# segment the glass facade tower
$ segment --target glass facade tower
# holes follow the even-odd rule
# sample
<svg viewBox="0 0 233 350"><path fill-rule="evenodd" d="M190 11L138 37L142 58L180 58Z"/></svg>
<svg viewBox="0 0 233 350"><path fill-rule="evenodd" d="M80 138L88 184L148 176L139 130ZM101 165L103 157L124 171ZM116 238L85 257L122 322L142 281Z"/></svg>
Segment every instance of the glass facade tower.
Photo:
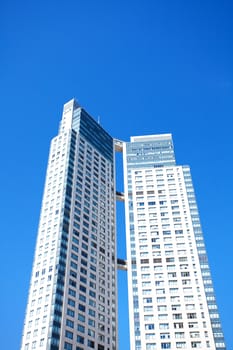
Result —
<svg viewBox="0 0 233 350"><path fill-rule="evenodd" d="M118 350L117 277L117 267L128 271L128 284L130 331L130 350L189 349L196 348L216 350L226 350L218 313L189 167L176 164L171 134L131 137L130 143L114 139L73 99L65 104L58 134L51 143L34 259L22 339L21 350L37 349L42 350ZM127 261L116 258L116 200L125 201L126 240L127 244ZM115 178L115 151L123 152L124 186L124 193L116 191Z"/></svg>
<svg viewBox="0 0 233 350"><path fill-rule="evenodd" d="M131 142L124 143L124 174L127 252L128 272L128 283L131 350L184 349L198 348L216 350L225 349L224 341L212 284L194 192L189 167L176 165L171 134L131 137Z"/></svg>

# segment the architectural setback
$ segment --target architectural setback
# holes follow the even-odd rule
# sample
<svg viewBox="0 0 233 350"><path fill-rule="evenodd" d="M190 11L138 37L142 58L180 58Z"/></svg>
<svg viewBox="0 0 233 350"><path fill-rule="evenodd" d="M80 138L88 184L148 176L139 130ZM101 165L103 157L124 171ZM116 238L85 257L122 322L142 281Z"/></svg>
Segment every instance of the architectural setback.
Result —
<svg viewBox="0 0 233 350"><path fill-rule="evenodd" d="M226 350L214 293L189 167L176 165L171 134L130 137L130 142L124 142L113 138L73 99L64 105L63 113L58 135L52 140L50 150L33 266L23 332L21 350L39 349L44 350L84 350L88 349L105 350L118 350L117 280L117 269L126 270L128 275L129 313L130 325L130 350L187 349L197 348L216 350ZM127 256L126 260L117 257L116 236L116 200L125 201L125 209ZM117 191L115 181L115 152L123 152L124 184L124 193Z"/></svg>

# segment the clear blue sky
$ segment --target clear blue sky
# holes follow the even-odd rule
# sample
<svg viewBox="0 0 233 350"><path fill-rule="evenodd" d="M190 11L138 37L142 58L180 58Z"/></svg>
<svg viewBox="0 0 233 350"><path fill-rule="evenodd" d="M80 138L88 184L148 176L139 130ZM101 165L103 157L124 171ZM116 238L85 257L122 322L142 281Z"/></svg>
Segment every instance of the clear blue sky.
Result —
<svg viewBox="0 0 233 350"><path fill-rule="evenodd" d="M95 118L100 117L101 123L112 135L127 141L131 135L137 135L172 132L174 140L177 162L191 166L211 270L228 350L233 350L233 261L232 257L233 237L232 219L233 213L233 165L232 161L233 143L233 2L229 0L139 0L98 1L94 0L40 1L3 1L0 6L0 63L1 135L0 141L1 163L0 181L1 191L1 243L0 336L2 349L13 350L19 348L26 304L50 140L57 134L63 104L73 97ZM120 350L129 350L127 314L126 274L120 273L119 279L120 289L119 315L120 327ZM124 228L119 217L119 255L125 257Z"/></svg>

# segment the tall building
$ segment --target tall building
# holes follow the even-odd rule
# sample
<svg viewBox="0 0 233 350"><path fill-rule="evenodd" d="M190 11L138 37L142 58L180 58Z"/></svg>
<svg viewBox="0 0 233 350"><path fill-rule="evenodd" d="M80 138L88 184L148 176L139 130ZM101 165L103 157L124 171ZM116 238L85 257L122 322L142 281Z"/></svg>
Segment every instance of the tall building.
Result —
<svg viewBox="0 0 233 350"><path fill-rule="evenodd" d="M118 350L117 279L117 268L128 269L128 283L130 330L130 350L197 348L216 350L224 350L225 346L211 279L189 167L176 165L171 134L132 137L130 142L125 142L114 139L73 100L65 104L58 134L51 143L35 253L23 333L21 350L37 349L44 350L84 350L88 349L103 350ZM125 201L127 262L116 258L116 199ZM125 193L116 191L115 178L115 151L123 152L124 180Z"/></svg>
<svg viewBox="0 0 233 350"><path fill-rule="evenodd" d="M131 350L173 349L191 349L196 348L216 350L225 349L225 345L215 298L194 192L189 167L176 165L171 134L131 137L131 142L124 143L124 174L128 275L128 283Z"/></svg>
<svg viewBox="0 0 233 350"><path fill-rule="evenodd" d="M22 341L22 350L31 349L37 349L56 350L60 349L75 350L91 349L106 350L113 350L117 348L117 303L115 210L115 179L113 138L72 99L65 105L58 135L52 140L49 157L36 246Z"/></svg>

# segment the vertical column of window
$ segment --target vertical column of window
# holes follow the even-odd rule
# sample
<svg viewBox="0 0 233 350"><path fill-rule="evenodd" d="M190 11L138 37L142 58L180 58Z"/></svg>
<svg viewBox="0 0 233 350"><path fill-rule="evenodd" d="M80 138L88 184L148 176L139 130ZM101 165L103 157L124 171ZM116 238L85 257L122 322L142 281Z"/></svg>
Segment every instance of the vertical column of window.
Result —
<svg viewBox="0 0 233 350"><path fill-rule="evenodd" d="M138 292L137 269L136 260L133 264L132 262L132 273L131 271L132 278L133 296L133 306L134 320L135 320L134 324L135 330L134 329L135 335L135 339L139 347L139 341L141 341L140 321L139 314L139 301Z"/></svg>
<svg viewBox="0 0 233 350"><path fill-rule="evenodd" d="M63 299L64 293L65 277L67 254L68 237L69 233L70 221L70 217L72 197L72 192L74 169L75 152L76 136L76 132L72 131L70 136L70 147L66 167L66 186L64 196L64 204L62 222L62 230L59 238L58 245L59 248L57 253L56 280L53 289L54 290L53 295L52 305L53 311L53 320L51 321L51 325L49 335L50 350L59 350L60 338L61 323L62 317Z"/></svg>
<svg viewBox="0 0 233 350"><path fill-rule="evenodd" d="M212 329L216 347L218 350L218 344L221 344L220 348L225 350L225 345L224 338L221 326L221 323L215 297L211 275L203 237L196 201L189 167L183 167L183 173L187 194L191 217L196 243L202 276L209 313Z"/></svg>
<svg viewBox="0 0 233 350"><path fill-rule="evenodd" d="M138 174L138 170L133 172L130 172L131 176L129 178L131 185L133 176L133 183L134 191L130 193L129 198L129 212L130 234L131 258L131 268L132 288L133 302L134 324L135 348L138 350L142 349L141 345L142 341L141 323L143 315L140 315L139 300L139 288L142 288L138 283L138 267L142 261L142 259L136 259L142 257L137 254L136 245L138 246L137 236L138 236L140 230L145 231L145 222L140 222L138 219L138 213L134 209L134 203L140 203L140 208L143 207L144 209L144 201L142 206L141 199L138 199L138 196L142 196L142 176ZM133 198L133 193L136 194L136 198ZM137 154L142 152L138 149ZM140 176L140 182L138 179Z"/></svg>
<svg viewBox="0 0 233 350"><path fill-rule="evenodd" d="M128 185L130 182L130 186L131 190L130 191L128 186L128 209L129 221L130 239L130 247L131 263L132 265L136 263L136 257L135 238L135 228L134 217L133 204L132 185L132 176L131 171L132 170L128 169Z"/></svg>
<svg viewBox="0 0 233 350"><path fill-rule="evenodd" d="M96 203L100 203L98 207L99 213L98 223L94 220L93 222L95 230L97 244L96 246L97 254L99 258L99 262L96 273L97 277L98 298L96 308L96 315L97 321L96 328L98 329L97 333L97 337L98 343L105 343L105 331L107 328L106 322L107 318L106 310L105 301L108 296L106 292L106 282L105 278L107 275L107 269L106 262L107 256L105 249L105 242L107 243L109 238L106 236L108 232L106 229L106 223L109 212L107 212L107 207L105 195L106 186L105 175L105 160L99 153L98 158L98 162L95 162L94 167L94 173L98 181L98 190L96 194L94 194Z"/></svg>
<svg viewBox="0 0 233 350"><path fill-rule="evenodd" d="M166 173L166 177L168 188L170 201L169 202L169 211L172 218L173 224L172 236L173 242L165 246L174 249L172 252L173 257L166 258L166 262L173 262L174 271L167 274L168 280L169 290L172 313L172 329L176 331L179 329L183 331L181 333L184 337L184 332L183 332L187 325L186 316L182 305L187 293L192 293L191 289L186 285L192 282L179 278L179 275L184 276L189 276L189 272L184 274L183 270L191 267L191 258L187 257L187 253L185 247L187 236L184 236L185 230L183 214L181 212L181 203L183 203L183 189L180 182L180 178L177 178L176 169L178 172L178 168L174 168L172 169L167 169Z"/></svg>
<svg viewBox="0 0 233 350"><path fill-rule="evenodd" d="M79 148L77 168L75 203L73 221L73 235L72 242L70 245L71 252L70 273L68 292L70 296L75 298L77 302L77 306L75 311L75 301L72 299L74 309L68 308L67 313L68 316L73 319L74 325L74 330L67 330L65 336L74 338L80 344L84 344L85 338L84 334L87 335L87 330L85 326L85 321L87 324L87 311L88 297L87 284L88 280L87 278L88 264L87 259L89 244L89 228L90 220L89 216L90 212L90 203L89 192L91 175L90 173L91 169L87 165L87 156L85 155L86 145L85 141L80 136L79 141ZM90 268L90 274L92 273L92 269ZM90 174L87 176L87 171ZM79 259L79 265L77 262ZM77 326L75 320L77 320Z"/></svg>
<svg viewBox="0 0 233 350"><path fill-rule="evenodd" d="M134 173L129 163L134 162L134 155L132 152L130 145L127 145L127 178L128 204L127 202L128 208L129 236L130 248L130 256L128 256L129 269L128 274L131 270L131 277L130 275L132 289L129 293L132 297L132 309L134 317L134 338L135 344L141 345L140 336L140 321L138 309L139 308L138 295L137 267L136 262L136 256L135 235L135 231L134 214L133 207L134 209L133 203L132 180L135 184Z"/></svg>
<svg viewBox="0 0 233 350"><path fill-rule="evenodd" d="M110 218L111 216L110 225L110 234L111 240L112 268L112 278L111 285L112 283L111 290L113 307L112 308L113 315L112 322L112 333L113 345L113 349L116 349L117 345L117 312L116 289L117 281L116 283L117 268L116 245L116 226L115 228L116 203L115 192L116 192L115 188L114 169L114 164L110 162L109 167L109 172L108 176L110 181L111 194L110 199ZM111 339L108 339L108 344L110 343ZM106 229L109 230L107 228L109 224L107 224ZM109 201L107 197L107 201L109 204Z"/></svg>
<svg viewBox="0 0 233 350"><path fill-rule="evenodd" d="M67 245L66 252L67 250L66 266L64 266L66 271L66 275L64 289L64 293L66 298L65 303L63 307L63 312L64 314L62 320L63 324L62 329L62 338L61 336L62 344L60 341L60 347L66 349L72 349L72 344L69 342L74 338L73 329L75 326L75 322L74 318L75 312L74 310L75 306L75 300L72 298L76 296L76 291L71 288L76 288L76 284L77 272L76 274L77 265L76 263L78 258L76 254L78 248L74 245L79 242L77 238L79 235L75 220L77 216L76 214L79 210L76 205L77 201L74 200L75 196L75 179L78 170L74 168L76 152L75 142L76 140L76 134L73 129L71 139L69 155L69 159L67 177L67 184L72 188L72 192L69 191L69 196L65 200L65 214L67 222L69 222L67 241L66 240Z"/></svg>
<svg viewBox="0 0 233 350"><path fill-rule="evenodd" d="M111 241L112 269L111 292L112 296L112 331L113 347L115 350L116 346L116 338L117 334L116 329L116 324L117 322L116 315L116 268L117 270L116 263L116 242L115 221L115 183L113 175L113 171L114 167L112 163L111 164L109 170L109 175L108 173L109 181L111 178L111 184L110 182L111 189L110 202L107 198L107 202L109 206L111 220L110 221L110 237ZM108 230L107 227L106 225L106 230Z"/></svg>
<svg viewBox="0 0 233 350"><path fill-rule="evenodd" d="M108 318L98 311L104 312L105 306L101 305L105 300L105 288L102 282L106 283L102 277L106 277L105 250L103 246L106 229L106 218L107 216L105 202L105 184L100 181L102 177L100 169L100 158L98 153L94 151L90 145L86 144L86 155L83 159L85 167L85 174L82 191L82 201L83 209L81 227L83 232L82 236L81 251L80 280L79 305L78 332L77 341L82 344L86 343L82 333L86 334L91 338L87 340L87 346L95 347L94 340L105 341L103 334L96 334L97 327L101 332L107 329L107 324L103 326L103 323L99 326L98 321L106 323ZM89 308L81 303L88 299L84 294L89 290ZM87 268L89 262L89 286L85 286L88 281L86 277L88 268ZM99 297L97 300L96 290L99 286ZM89 248L90 250L90 261L87 261ZM99 252L99 267L97 264L97 256ZM87 313L85 316L79 312ZM80 323L84 321L84 326ZM86 329L85 324L89 326ZM101 295L102 291L104 295Z"/></svg>
<svg viewBox="0 0 233 350"><path fill-rule="evenodd" d="M179 274L183 272L177 272L189 266L187 259L185 250L178 250L178 247L184 247L184 231L183 220L179 204L183 195L182 193L182 189L179 183L175 172L177 168L167 168L164 178L166 183L168 196L167 209L172 224L170 234L171 232L171 239L168 243L164 244L167 267L167 273L165 277L168 284L168 295L170 295L168 302L171 302L172 318L171 329L175 329L177 328L181 329L185 328L185 318L181 304L185 293L187 293L184 285L185 281L179 279Z"/></svg>
<svg viewBox="0 0 233 350"><path fill-rule="evenodd" d="M58 349L60 336L59 335L60 331L59 330L61 325L61 321L62 297L62 292L59 288L57 293L56 294L57 284L57 270L56 272L55 281L53 286L52 307L53 323L50 323L49 333L49 337L48 342L51 347L51 349ZM62 137L66 138L65 134L59 136L59 140L61 141ZM59 246L58 251L60 251L60 247ZM57 256L58 258L58 252L56 252Z"/></svg>

